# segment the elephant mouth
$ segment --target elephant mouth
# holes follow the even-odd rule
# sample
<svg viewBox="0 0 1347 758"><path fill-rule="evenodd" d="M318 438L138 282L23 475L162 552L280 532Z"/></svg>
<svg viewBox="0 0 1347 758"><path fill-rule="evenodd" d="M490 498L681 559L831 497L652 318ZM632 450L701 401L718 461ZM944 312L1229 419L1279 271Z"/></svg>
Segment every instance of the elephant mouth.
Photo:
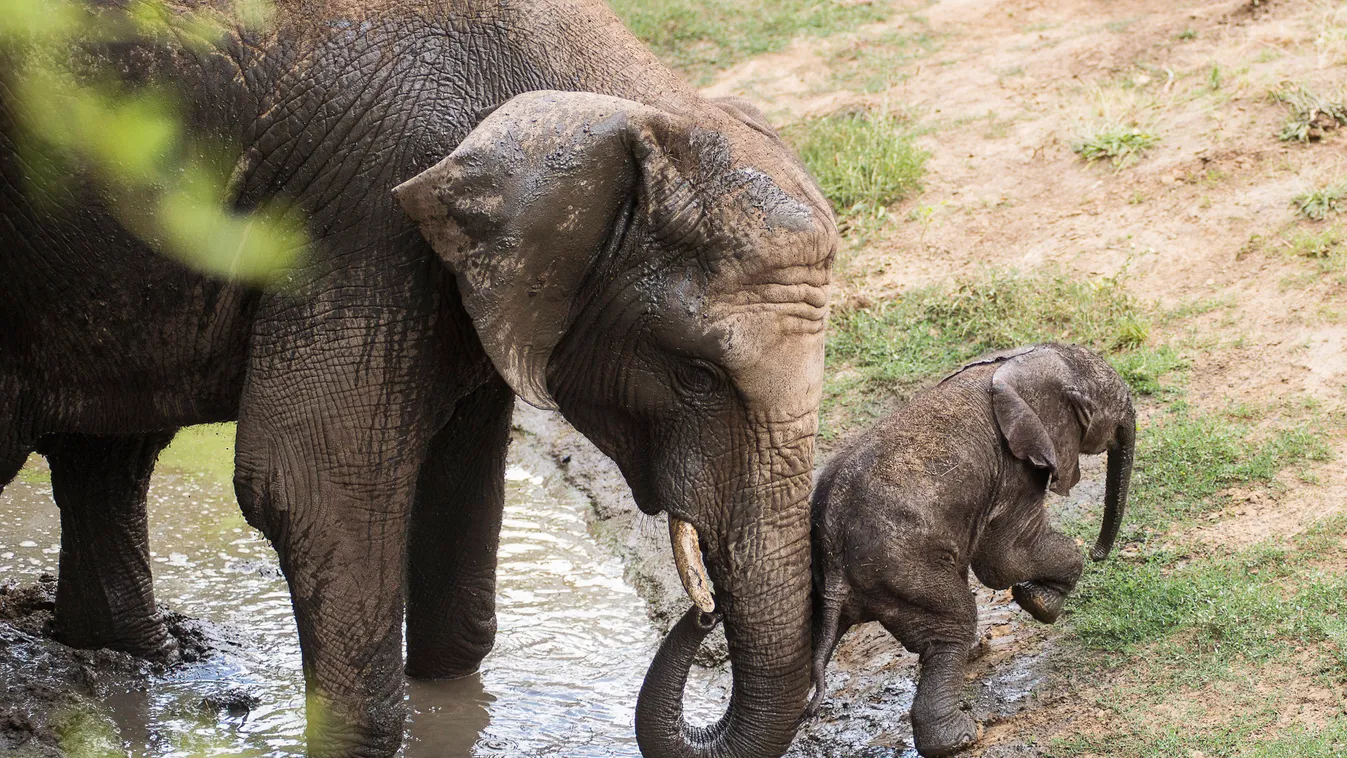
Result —
<svg viewBox="0 0 1347 758"><path fill-rule="evenodd" d="M704 562L699 536L694 526L670 515L669 520L670 539L675 565L684 589L695 606L706 614L714 613L716 606L714 596L714 589Z"/></svg>

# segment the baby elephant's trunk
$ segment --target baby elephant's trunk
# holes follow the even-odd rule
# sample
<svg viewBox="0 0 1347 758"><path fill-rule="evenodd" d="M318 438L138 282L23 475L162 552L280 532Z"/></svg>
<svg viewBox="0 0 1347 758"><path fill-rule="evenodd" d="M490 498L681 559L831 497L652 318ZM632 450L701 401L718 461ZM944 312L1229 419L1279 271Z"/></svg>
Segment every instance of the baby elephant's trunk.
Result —
<svg viewBox="0 0 1347 758"><path fill-rule="evenodd" d="M1134 459L1135 443L1135 415L1132 411L1120 423L1108 451L1105 506L1100 532L1091 554L1092 561L1101 561L1108 557L1116 539L1125 511Z"/></svg>

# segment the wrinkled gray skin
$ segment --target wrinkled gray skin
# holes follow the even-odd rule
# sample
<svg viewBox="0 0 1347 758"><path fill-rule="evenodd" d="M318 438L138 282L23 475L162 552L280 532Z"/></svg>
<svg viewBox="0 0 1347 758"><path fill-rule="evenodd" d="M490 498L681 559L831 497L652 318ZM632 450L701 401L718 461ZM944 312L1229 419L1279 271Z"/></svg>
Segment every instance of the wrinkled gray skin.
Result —
<svg viewBox="0 0 1347 758"><path fill-rule="evenodd" d="M1101 561L1109 554L1124 512L1133 458L1135 416L1127 385L1103 359L1079 346L1047 344L989 355L965 366L862 435L830 460L821 473L812 504L816 636L814 666L815 695L808 712L815 713L826 692L826 666L839 639L852 625L877 620L920 660L921 672L911 714L916 749L929 758L954 754L976 740L976 724L960 706L967 658L976 636L976 605L968 583L968 568L989 588L1011 589L1016 602L1041 622L1054 623L1082 571L1083 561L1075 541L1050 527L1043 503L1047 488L1064 496L1079 479L1078 455L1109 451L1104 523L1091 557Z"/></svg>
<svg viewBox="0 0 1347 758"><path fill-rule="evenodd" d="M836 231L828 206L800 164L745 102L708 102L666 69L626 31L602 0L280 0L274 29L236 33L207 53L138 43L88 51L105 69L174 87L183 95L193 129L240 148L230 191L239 208L286 197L306 213L314 247L280 290L262 291L206 277L156 255L118 224L90 183L77 178L38 203L26 181L43 156L19 152L9 89L0 89L0 483L9 482L32 449L48 454L64 523L55 633L70 644L172 658L175 646L154 608L145 522L145 487L159 451L182 425L238 419L235 489L247 519L274 543L291 589L309 693L309 754L388 756L398 749L403 725L402 634L405 608L407 674L448 678L473 672L495 639L494 583L512 397L559 410L619 464L642 510L677 517L696 527L729 639L736 694L725 734L698 754L779 757L792 738L810 683L808 502L823 364L823 329ZM640 741L648 756L686 755L689 736L656 715ZM126 208L151 199L116 197Z"/></svg>

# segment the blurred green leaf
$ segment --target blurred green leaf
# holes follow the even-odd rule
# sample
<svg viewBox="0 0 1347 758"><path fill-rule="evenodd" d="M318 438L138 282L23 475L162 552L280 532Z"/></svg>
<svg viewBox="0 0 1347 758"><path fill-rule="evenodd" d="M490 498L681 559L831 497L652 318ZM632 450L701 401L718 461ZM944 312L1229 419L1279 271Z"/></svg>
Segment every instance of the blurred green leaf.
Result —
<svg viewBox="0 0 1347 758"><path fill-rule="evenodd" d="M0 0L0 44L15 55L8 72L22 127L18 148L30 169L27 177L36 200L61 199L70 175L90 178L124 226L160 252L206 273L261 284L277 282L277 272L294 265L309 243L302 216L277 204L236 212L227 178L240 146L214 146L187 132L177 94L160 85L129 86L118 80L116 71L78 66L70 59L81 46L94 41L135 40L194 48L216 44L228 25L257 30L272 22L274 8L269 0L236 0L225 16L212 9L186 13L156 0L135 0L124 8L91 14L67 0Z"/></svg>

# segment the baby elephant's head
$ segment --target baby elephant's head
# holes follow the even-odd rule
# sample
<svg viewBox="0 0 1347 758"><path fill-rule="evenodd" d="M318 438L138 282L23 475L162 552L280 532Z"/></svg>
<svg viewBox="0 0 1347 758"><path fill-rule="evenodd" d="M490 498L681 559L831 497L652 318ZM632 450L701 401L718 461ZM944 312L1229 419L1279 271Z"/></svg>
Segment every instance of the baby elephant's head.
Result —
<svg viewBox="0 0 1347 758"><path fill-rule="evenodd" d="M1100 356L1081 346L1049 343L1014 351L993 374L991 393L997 423L1013 455L1051 473L1053 491L1065 496L1079 480L1078 455L1108 452L1104 518L1091 558L1099 562L1109 555L1124 513L1134 456L1135 412L1128 387L1119 374Z"/></svg>

